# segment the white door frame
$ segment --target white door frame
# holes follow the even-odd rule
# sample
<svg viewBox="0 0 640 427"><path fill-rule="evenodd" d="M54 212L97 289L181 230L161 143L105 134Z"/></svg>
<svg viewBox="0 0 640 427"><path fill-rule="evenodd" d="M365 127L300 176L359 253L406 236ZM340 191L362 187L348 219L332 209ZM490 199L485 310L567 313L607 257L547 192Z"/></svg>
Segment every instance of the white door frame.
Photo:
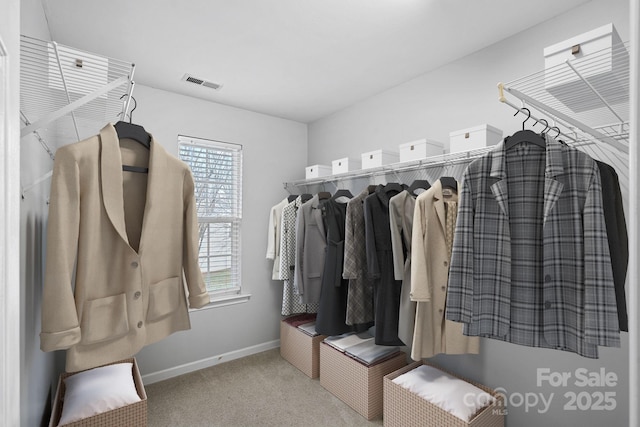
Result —
<svg viewBox="0 0 640 427"><path fill-rule="evenodd" d="M640 409L637 402L640 397L640 268L637 257L640 252L640 146L640 88L640 0L630 0L630 48L631 52L630 75L630 126L629 149L629 177L630 205L629 266L628 295L629 315L629 373L630 377L629 398L629 426L640 426Z"/></svg>
<svg viewBox="0 0 640 427"><path fill-rule="evenodd" d="M0 36L0 426L20 426L20 400L20 291L19 258L20 248L19 218L20 208L19 181L20 150L18 112L18 76L14 76L12 72L19 69L11 62L19 59L10 56Z"/></svg>

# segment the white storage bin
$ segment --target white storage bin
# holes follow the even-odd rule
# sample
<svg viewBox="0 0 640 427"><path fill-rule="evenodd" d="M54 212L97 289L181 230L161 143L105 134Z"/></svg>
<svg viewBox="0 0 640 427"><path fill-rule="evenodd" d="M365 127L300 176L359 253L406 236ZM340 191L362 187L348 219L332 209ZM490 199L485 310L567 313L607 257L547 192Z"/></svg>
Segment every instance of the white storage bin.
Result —
<svg viewBox="0 0 640 427"><path fill-rule="evenodd" d="M494 145L498 143L502 139L503 131L488 124L481 125L466 129L455 131L450 133L450 153L472 150Z"/></svg>
<svg viewBox="0 0 640 427"><path fill-rule="evenodd" d="M436 141L428 140L427 138L405 143L399 145L399 156L400 162L405 162L422 159L427 157L441 155L443 154L444 150L443 144Z"/></svg>
<svg viewBox="0 0 640 427"><path fill-rule="evenodd" d="M362 169L373 168L392 163L395 163L399 161L399 156L397 153L389 151L379 149L374 151L366 152L361 154L362 160Z"/></svg>
<svg viewBox="0 0 640 427"><path fill-rule="evenodd" d="M332 167L325 165L321 165L317 165L307 166L305 169L305 175L306 179L315 178L331 175L332 173Z"/></svg>
<svg viewBox="0 0 640 427"><path fill-rule="evenodd" d="M344 173L360 169L362 163L358 160L345 157L346 158L337 159L332 161L332 172L334 175L337 174Z"/></svg>
<svg viewBox="0 0 640 427"><path fill-rule="evenodd" d="M582 79L567 65L558 67L568 60L589 83L611 104L623 102L628 99L628 94L625 90L625 70L628 70L629 57L626 49L621 45L622 41L612 23L603 26L548 47L544 48L545 68L545 89L574 112L581 112L596 108L602 105L602 101L594 94L584 97L576 97L575 93L581 89L583 93L586 85ZM622 82L617 85L611 84L612 80Z"/></svg>

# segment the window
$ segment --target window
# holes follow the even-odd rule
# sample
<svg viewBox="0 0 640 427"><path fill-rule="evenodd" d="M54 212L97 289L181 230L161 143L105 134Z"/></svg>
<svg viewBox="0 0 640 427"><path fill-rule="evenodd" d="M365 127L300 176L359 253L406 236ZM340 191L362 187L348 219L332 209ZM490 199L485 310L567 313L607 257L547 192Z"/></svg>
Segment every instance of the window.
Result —
<svg viewBox="0 0 640 427"><path fill-rule="evenodd" d="M207 288L213 300L227 296L239 294L241 290L240 271L240 245L242 194L242 145L180 136L178 138L180 158L190 166L195 182L195 194L199 227L199 263Z"/></svg>

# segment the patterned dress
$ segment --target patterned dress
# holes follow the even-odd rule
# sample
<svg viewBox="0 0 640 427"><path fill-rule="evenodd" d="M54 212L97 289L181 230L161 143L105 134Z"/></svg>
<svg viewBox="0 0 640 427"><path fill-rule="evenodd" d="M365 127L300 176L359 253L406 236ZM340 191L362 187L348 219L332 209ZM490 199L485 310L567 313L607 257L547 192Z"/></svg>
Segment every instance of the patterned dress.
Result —
<svg viewBox="0 0 640 427"><path fill-rule="evenodd" d="M283 281L282 315L289 315L299 313L315 313L318 307L318 303L309 304L305 304L300 301L300 297L294 288L293 284L295 259L295 228L297 210L302 205L302 199L299 195L295 200L288 204L283 208L281 220L280 253L279 279Z"/></svg>

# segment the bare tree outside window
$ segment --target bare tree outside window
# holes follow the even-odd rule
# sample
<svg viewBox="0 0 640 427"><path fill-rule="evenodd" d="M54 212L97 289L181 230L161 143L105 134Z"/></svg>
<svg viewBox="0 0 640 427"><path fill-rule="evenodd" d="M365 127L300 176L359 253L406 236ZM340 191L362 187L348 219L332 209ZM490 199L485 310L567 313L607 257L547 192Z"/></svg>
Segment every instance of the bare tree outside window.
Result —
<svg viewBox="0 0 640 427"><path fill-rule="evenodd" d="M179 157L190 166L195 181L195 194L199 227L199 262L209 293L216 294L240 293L240 249L241 203L242 149L241 145L179 136Z"/></svg>

